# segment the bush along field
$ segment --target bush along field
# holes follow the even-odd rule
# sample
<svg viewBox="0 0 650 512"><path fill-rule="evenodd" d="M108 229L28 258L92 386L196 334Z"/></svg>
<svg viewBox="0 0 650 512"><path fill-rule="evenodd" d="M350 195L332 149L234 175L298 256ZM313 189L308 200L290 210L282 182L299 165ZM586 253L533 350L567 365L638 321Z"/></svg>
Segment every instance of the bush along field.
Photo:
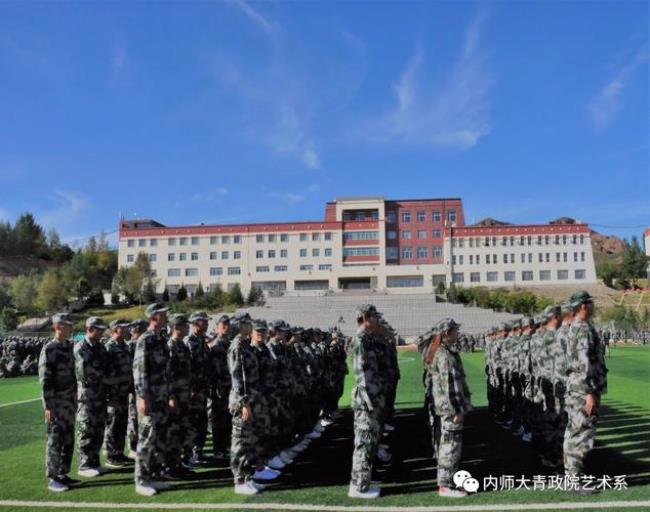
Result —
<svg viewBox="0 0 650 512"><path fill-rule="evenodd" d="M208 466L196 472L190 479L172 484L173 488L152 498L140 497L134 493L132 467L112 471L104 476L85 481L78 488L58 495L47 490L44 469L45 430L37 378L27 377L0 380L0 510L59 510L63 509L90 510L119 508L137 510L144 506L187 510L201 508L238 509L299 509L302 504L315 511L329 505L334 510L345 510L349 507L363 506L365 510L417 507L421 510L456 510L466 506L481 507L474 510L500 510L533 509L544 506L559 510L577 506L589 510L592 504L600 510L650 510L650 349L642 346L613 347L607 359L609 391L604 398L595 447L588 460L586 471L597 479L624 475L626 489L605 491L595 496L578 496L559 490L532 490L534 477L547 480L553 473L541 466L530 445L494 424L487 413L483 352L462 354L475 409L466 418L461 466L480 482L481 488L477 494L451 502L437 496L430 435L422 407L422 366L417 352L400 352L401 379L398 394L398 407L394 423L396 430L387 438L393 450L393 463L376 467L376 479L382 482L382 498L367 503L347 498L352 450L352 415L348 408L351 380L349 375L343 400L344 415L304 452L267 491L253 497L236 496L232 490L232 477L227 464ZM482 485L492 476L498 483L485 490ZM76 477L76 456L71 476Z"/></svg>

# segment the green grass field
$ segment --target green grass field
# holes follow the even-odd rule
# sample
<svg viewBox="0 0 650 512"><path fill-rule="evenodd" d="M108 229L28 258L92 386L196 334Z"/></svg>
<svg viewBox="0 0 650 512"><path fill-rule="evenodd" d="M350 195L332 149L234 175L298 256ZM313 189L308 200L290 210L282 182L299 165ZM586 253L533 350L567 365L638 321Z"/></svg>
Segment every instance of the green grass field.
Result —
<svg viewBox="0 0 650 512"><path fill-rule="evenodd" d="M604 492L594 497L581 497L558 491L500 491L484 492L453 503L438 497L435 491L435 467L431 459L430 439L422 410L421 364L417 352L400 352L400 363L402 375L398 396L398 412L395 419L396 432L391 436L395 462L377 470L377 477L382 481L383 497L370 503L351 500L346 496L350 470L352 427L349 411L303 454L269 490L255 497L245 498L233 494L231 474L227 466L208 467L196 473L192 480L176 483L174 488L153 498L142 498L134 493L131 468L119 470L89 481L71 492L56 494L47 491L44 473L44 427L37 380L33 377L0 380L0 510L27 510L10 504L7 500L133 504L133 511L142 503L165 504L181 504L184 510L193 509L192 504L236 503L243 506L274 502L279 510L286 504L386 507L387 511L399 506L417 506L421 507L500 504L511 504L529 510L529 503L633 501L650 500L650 347L614 347L609 358L609 392L606 396L595 448L588 461L587 471L595 475L626 475L628 490ZM538 464L531 447L493 424L487 415L482 352L463 356L475 409L467 417L461 466L481 481L484 476L513 475L517 477L550 474ZM347 405L350 383L348 379L343 401ZM647 506L640 506L631 510L649 510ZM604 510L621 510L617 505Z"/></svg>

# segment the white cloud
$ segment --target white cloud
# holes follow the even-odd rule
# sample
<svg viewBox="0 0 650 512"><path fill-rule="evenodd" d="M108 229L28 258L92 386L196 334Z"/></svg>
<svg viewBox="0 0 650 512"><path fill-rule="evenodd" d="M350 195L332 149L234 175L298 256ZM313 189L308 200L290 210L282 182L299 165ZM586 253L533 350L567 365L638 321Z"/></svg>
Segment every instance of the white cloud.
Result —
<svg viewBox="0 0 650 512"><path fill-rule="evenodd" d="M264 31L271 34L277 32L279 29L278 25L263 15L244 0L229 0L230 3L238 7L251 21Z"/></svg>
<svg viewBox="0 0 650 512"><path fill-rule="evenodd" d="M67 190L58 189L53 192L51 199L58 205L55 208L43 211L36 217L38 221L47 228L56 228L57 230L62 226L70 225L77 221L88 206L87 200L75 192Z"/></svg>
<svg viewBox="0 0 650 512"><path fill-rule="evenodd" d="M308 148L303 151L303 161L308 168L312 170L320 169L320 160L318 155L313 148Z"/></svg>
<svg viewBox="0 0 650 512"><path fill-rule="evenodd" d="M645 48L640 48L635 54L623 67L619 69L613 78L609 80L589 102L587 107L588 113L591 118L594 127L596 131L603 131L622 109L624 104L624 100L623 93L634 73L641 65L647 61L648 54Z"/></svg>
<svg viewBox="0 0 650 512"><path fill-rule="evenodd" d="M418 47L408 62L400 77L393 86L396 105L377 119L370 121L364 128L365 136L371 141L380 143L393 142L416 146L467 149L477 144L480 139L491 132L488 95L492 81L482 62L478 46L485 17L484 11L480 11L466 30L460 55L438 88L427 82L424 72L425 57L422 49Z"/></svg>

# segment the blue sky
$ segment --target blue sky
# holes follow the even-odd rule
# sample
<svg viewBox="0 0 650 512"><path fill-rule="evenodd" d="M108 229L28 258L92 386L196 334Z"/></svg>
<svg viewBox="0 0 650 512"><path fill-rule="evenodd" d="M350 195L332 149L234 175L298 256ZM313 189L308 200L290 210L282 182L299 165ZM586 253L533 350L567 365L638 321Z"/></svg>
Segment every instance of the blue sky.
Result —
<svg viewBox="0 0 650 512"><path fill-rule="evenodd" d="M348 195L383 195L390 198L462 196L468 223L489 216L518 223L544 222L565 214L594 224L597 230L622 236L641 235L640 225L650 225L648 65L648 2L605 2L249 2L236 0L219 2L0 2L0 218L13 219L27 209L70 242L116 228L119 215L152 217L166 224L221 223L321 219L325 201Z"/></svg>

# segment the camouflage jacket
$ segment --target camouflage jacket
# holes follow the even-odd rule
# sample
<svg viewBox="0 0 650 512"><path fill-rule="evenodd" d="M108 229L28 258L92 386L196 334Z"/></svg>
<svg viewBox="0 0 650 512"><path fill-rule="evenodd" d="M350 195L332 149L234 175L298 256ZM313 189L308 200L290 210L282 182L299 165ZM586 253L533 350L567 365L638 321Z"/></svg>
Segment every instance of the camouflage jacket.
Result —
<svg viewBox="0 0 650 512"><path fill-rule="evenodd" d="M167 370L169 351L163 338L151 330L147 330L137 341L134 355L133 372L135 395L139 398L147 399L154 407L165 407L169 397Z"/></svg>
<svg viewBox="0 0 650 512"><path fill-rule="evenodd" d="M535 379L539 378L541 375L541 370L539 367L540 360L542 356L543 337L543 333L541 330L537 330L531 337L529 345L530 349L531 373L532 378Z"/></svg>
<svg viewBox="0 0 650 512"><path fill-rule="evenodd" d="M381 375L382 361L384 351L380 341L376 340L374 336L360 329L352 339L351 343L352 363L354 371L354 386L352 390L352 407L371 410L380 410L385 406L384 381Z"/></svg>
<svg viewBox="0 0 650 512"><path fill-rule="evenodd" d="M518 362L519 374L528 380L529 380L531 376L530 361L530 349L531 335L527 334L522 334L519 343L517 353Z"/></svg>
<svg viewBox="0 0 650 512"><path fill-rule="evenodd" d="M294 385L292 390L294 397L303 398L309 394L310 384L311 379L309 365L299 344L293 343L287 346L287 358L290 371L294 381Z"/></svg>
<svg viewBox="0 0 650 512"><path fill-rule="evenodd" d="M563 323L557 331L555 342L552 349L552 355L554 363L554 367L553 382L560 383L566 385L568 368L568 337L570 328L570 324Z"/></svg>
<svg viewBox="0 0 650 512"><path fill-rule="evenodd" d="M208 379L211 394L217 398L224 400L228 399L231 387L231 376L228 367L228 352L230 345L230 339L226 336L218 336L213 342L208 351L208 366L209 370Z"/></svg>
<svg viewBox="0 0 650 512"><path fill-rule="evenodd" d="M77 387L75 371L75 362L72 343L69 339L64 341L50 340L42 349L39 359L39 380L42 391L42 397L44 408L50 410L55 409L58 403L76 403Z"/></svg>
<svg viewBox="0 0 650 512"><path fill-rule="evenodd" d="M272 338L266 344L271 356L274 360L274 367L276 385L279 393L283 396L286 397L291 395L294 382L291 364L287 351L287 347L281 342L278 339Z"/></svg>
<svg viewBox="0 0 650 512"><path fill-rule="evenodd" d="M251 348L258 360L259 377L260 383L260 388L263 400L269 404L276 400L277 385L276 376L275 360L266 344L262 343L258 345L251 343Z"/></svg>
<svg viewBox="0 0 650 512"><path fill-rule="evenodd" d="M427 366L430 375L431 395L433 399L436 415L443 416L463 414L471 410L470 393L466 381L465 374L460 355L454 350L442 343L437 350L431 364Z"/></svg>
<svg viewBox="0 0 650 512"><path fill-rule="evenodd" d="M105 345L108 359L107 366L107 375L108 397L109 401L124 399L132 392L133 388L132 359L130 349L126 342L121 342L115 339L111 339Z"/></svg>
<svg viewBox="0 0 650 512"><path fill-rule="evenodd" d="M192 371L190 350L182 339L171 337L167 342L169 353L169 357L167 363L167 373L169 392L169 397L176 399L181 406L185 406L189 403L190 395L190 384Z"/></svg>
<svg viewBox="0 0 650 512"><path fill-rule="evenodd" d="M549 381L553 381L554 371L555 371L554 366L553 347L554 347L557 334L557 329L546 328L544 332L540 337L537 356L537 376Z"/></svg>
<svg viewBox="0 0 650 512"><path fill-rule="evenodd" d="M190 352L191 356L192 372L190 386L192 393L206 393L208 386L206 375L208 368L208 350L204 336L191 333L184 340Z"/></svg>
<svg viewBox="0 0 650 512"><path fill-rule="evenodd" d="M591 324L580 319L576 318L571 325L568 336L568 364L567 393L576 395L594 394L598 395L605 394L607 390L607 370L604 357L604 347L597 333Z"/></svg>
<svg viewBox="0 0 650 512"><path fill-rule="evenodd" d="M260 401L262 392L261 385L258 359L251 346L250 339L243 338L238 334L232 341L228 353L228 366L232 381L232 386L229 397L229 408L231 413L234 414L240 411L244 405L250 405Z"/></svg>
<svg viewBox="0 0 650 512"><path fill-rule="evenodd" d="M75 362L75 370L77 382L77 397L79 401L98 402L106 403L107 394L107 382L108 354L106 348L101 341L94 342L85 337L84 340L76 344L74 348Z"/></svg>

